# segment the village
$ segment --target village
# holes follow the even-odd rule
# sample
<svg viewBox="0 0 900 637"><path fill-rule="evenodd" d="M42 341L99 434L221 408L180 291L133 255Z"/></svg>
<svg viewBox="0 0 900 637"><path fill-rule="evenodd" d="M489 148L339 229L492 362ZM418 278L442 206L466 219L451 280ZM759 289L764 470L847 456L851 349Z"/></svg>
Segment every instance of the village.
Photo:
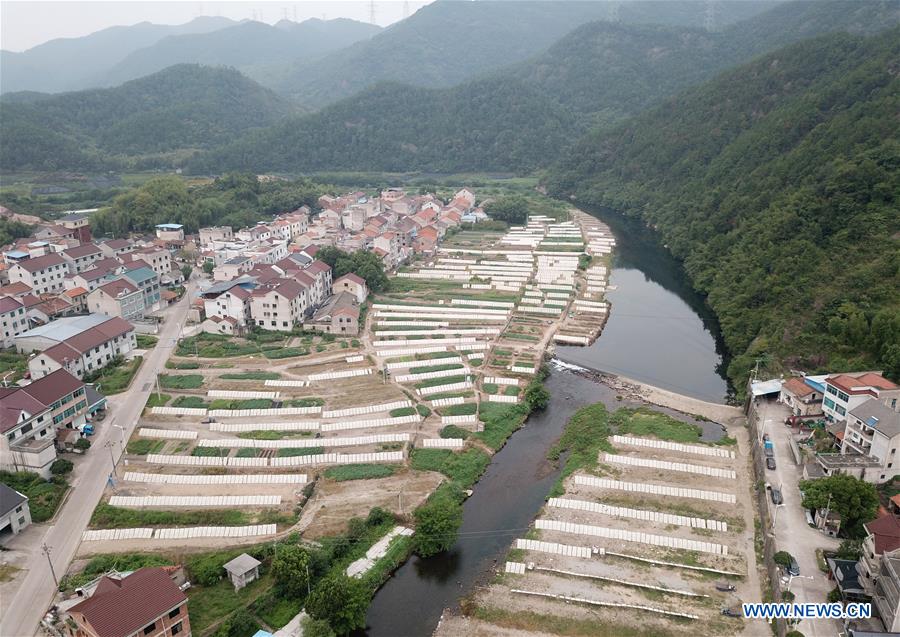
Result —
<svg viewBox="0 0 900 637"><path fill-rule="evenodd" d="M534 409L542 408L547 355L557 345L589 346L600 335L610 309L606 295L615 239L598 219L571 208L558 217L531 214L524 225L498 228L472 189L461 188L448 200L393 189L320 197L316 209L302 207L246 228L202 227L194 235L177 223L158 224L152 236L93 238L89 211L67 214L2 250L0 313L3 339L0 538L5 547L0 595L49 595L40 612L47 634L107 636L118 621L162 634L239 635L251 625L260 635L297 636L309 620L300 601L284 594L274 560L295 545L327 554L314 578L342 577L363 583L371 595L413 551L423 552L423 512L453 492L470 493L491 458ZM643 411L591 436L590 461L568 470L527 532L515 539L489 586L477 592L468 614L443 620L437 634L500 630L565 634L556 621L589 622L599 607L622 627L638 617L661 634L689 634L697 621L721 634L767 634L765 623L740 621L740 601L758 601L768 579L774 599L807 601L872 599L887 631L900 629L900 496L884 497L877 515L865 520L857 556L842 551L839 507L802 502L800 481L842 476L890 493L894 450L900 440L896 385L876 372L800 376L753 382L746 410L673 398L664 392L616 385L622 395L694 415L661 421ZM724 444L693 438L700 417L724 426ZM41 541L41 525L66 521L66 543ZM803 634L817 634L813 622L802 622Z"/></svg>

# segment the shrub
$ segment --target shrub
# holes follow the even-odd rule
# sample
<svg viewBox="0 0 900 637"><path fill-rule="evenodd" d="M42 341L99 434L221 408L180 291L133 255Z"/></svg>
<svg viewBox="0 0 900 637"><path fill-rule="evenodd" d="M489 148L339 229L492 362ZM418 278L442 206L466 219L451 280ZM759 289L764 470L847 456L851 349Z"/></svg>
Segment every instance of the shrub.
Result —
<svg viewBox="0 0 900 637"><path fill-rule="evenodd" d="M397 408L390 410L389 415L391 417L401 417L413 415L417 412L415 407L403 407L401 408Z"/></svg>
<svg viewBox="0 0 900 637"><path fill-rule="evenodd" d="M462 504L464 497L461 489L453 481L442 485L429 497L428 501L417 509L414 514L416 521L416 531L413 537L413 544L416 552L424 558L449 549L455 543L458 530L462 523Z"/></svg>
<svg viewBox="0 0 900 637"><path fill-rule="evenodd" d="M87 451L91 445L90 441L86 438L82 437L77 440L74 445L74 449L81 451Z"/></svg>
<svg viewBox="0 0 900 637"><path fill-rule="evenodd" d="M788 568L790 565L793 558L789 552L785 551L779 551L774 554L773 559L776 564L784 568Z"/></svg>
<svg viewBox="0 0 900 637"><path fill-rule="evenodd" d="M367 586L360 580L339 573L328 575L316 584L306 604L306 609L310 616L316 619L327 621L336 633L345 634L365 627L365 618L371 594Z"/></svg>
<svg viewBox="0 0 900 637"><path fill-rule="evenodd" d="M66 475L72 471L75 465L71 461L61 458L59 458L51 464L50 471L53 476L61 476Z"/></svg>
<svg viewBox="0 0 900 637"><path fill-rule="evenodd" d="M415 408L419 415L423 417L423 418L427 418L431 413L431 409L427 406L423 404L417 404Z"/></svg>
<svg viewBox="0 0 900 637"><path fill-rule="evenodd" d="M337 637L327 621L319 619L314 619L308 616L302 620L302 635L305 637Z"/></svg>

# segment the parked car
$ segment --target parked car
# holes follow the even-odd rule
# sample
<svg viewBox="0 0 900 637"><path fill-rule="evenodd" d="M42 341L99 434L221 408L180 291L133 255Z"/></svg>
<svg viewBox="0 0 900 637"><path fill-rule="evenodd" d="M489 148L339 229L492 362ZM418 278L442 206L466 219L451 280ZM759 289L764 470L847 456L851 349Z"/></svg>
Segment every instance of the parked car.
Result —
<svg viewBox="0 0 900 637"><path fill-rule="evenodd" d="M798 564L795 558L792 555L789 567L787 569L788 574L792 576L796 577L800 575L800 569Z"/></svg>
<svg viewBox="0 0 900 637"><path fill-rule="evenodd" d="M776 462L774 458L775 457L767 457L766 460L766 465L767 469L771 470L775 470L776 468Z"/></svg>
<svg viewBox="0 0 900 637"><path fill-rule="evenodd" d="M721 614L728 617L741 618L742 616L742 610L740 605L734 605L736 606L721 608Z"/></svg>
<svg viewBox="0 0 900 637"><path fill-rule="evenodd" d="M764 450L764 454L767 459L772 459L774 456L774 449L770 447L766 447Z"/></svg>
<svg viewBox="0 0 900 637"><path fill-rule="evenodd" d="M773 487L770 492L770 496L772 501L774 505L779 505L783 504L783 498L782 494L780 490Z"/></svg>

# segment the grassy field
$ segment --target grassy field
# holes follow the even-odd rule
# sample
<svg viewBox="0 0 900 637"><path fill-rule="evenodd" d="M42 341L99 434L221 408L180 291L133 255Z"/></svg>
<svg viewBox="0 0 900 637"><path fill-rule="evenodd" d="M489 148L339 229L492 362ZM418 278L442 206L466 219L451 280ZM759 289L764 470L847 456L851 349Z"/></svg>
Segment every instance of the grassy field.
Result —
<svg viewBox="0 0 900 637"><path fill-rule="evenodd" d="M444 449L413 449L410 454L410 467L417 470L440 472L458 483L464 488L470 488L478 479L490 462L490 455L479 449L471 449L458 453Z"/></svg>
<svg viewBox="0 0 900 637"><path fill-rule="evenodd" d="M229 509L216 509L185 511L134 509L112 506L101 502L93 512L89 525L94 528L124 528L146 526L194 526L217 525L232 526L248 524L252 522L253 517L242 511Z"/></svg>
<svg viewBox="0 0 900 637"><path fill-rule="evenodd" d="M17 472L0 471L0 482L20 492L28 497L31 516L33 522L44 522L52 518L59 506L68 488L67 482L60 478L50 481L45 481L39 474L25 471Z"/></svg>
<svg viewBox="0 0 900 637"><path fill-rule="evenodd" d="M161 374L158 378L161 387L168 389L177 389L181 390L190 389L199 389L204 383L204 377L199 374L189 374L177 375Z"/></svg>
<svg viewBox="0 0 900 637"><path fill-rule="evenodd" d="M164 440L140 439L129 442L126 448L128 453L136 455L144 455L158 453L166 444Z"/></svg>
<svg viewBox="0 0 900 637"><path fill-rule="evenodd" d="M93 382L99 385L98 389L105 395L111 395L120 393L126 390L129 386L133 377L142 363L143 357L139 356L135 356L132 361L126 361L118 365L108 366L101 369L97 375L91 377L89 382Z"/></svg>
<svg viewBox="0 0 900 637"><path fill-rule="evenodd" d="M613 413L610 422L618 434L630 434L638 436L652 436L669 441L683 443L703 444L700 438L703 432L699 426L689 423L682 422L663 413L647 408L638 408L634 409L622 408Z"/></svg>
<svg viewBox="0 0 900 637"><path fill-rule="evenodd" d="M148 349L152 348L156 346L158 342L158 338L150 335L142 334L136 334L136 340L138 349Z"/></svg>
<svg viewBox="0 0 900 637"><path fill-rule="evenodd" d="M194 408L199 408L204 409L209 407L209 404L200 397L196 396L179 396L174 401L171 406L175 407Z"/></svg>
<svg viewBox="0 0 900 637"><path fill-rule="evenodd" d="M236 372L221 374L218 378L225 380L275 380L281 378L281 374L275 372L251 371L249 372Z"/></svg>
<svg viewBox="0 0 900 637"><path fill-rule="evenodd" d="M350 464L326 468L324 473L324 477L336 481L344 481L366 479L374 479L392 476L396 472L396 468L392 465L370 464Z"/></svg>
<svg viewBox="0 0 900 637"><path fill-rule="evenodd" d="M23 377L28 368L27 364L28 360L28 355L18 353L13 350L2 350L0 353L0 380L4 380L8 383L14 383Z"/></svg>

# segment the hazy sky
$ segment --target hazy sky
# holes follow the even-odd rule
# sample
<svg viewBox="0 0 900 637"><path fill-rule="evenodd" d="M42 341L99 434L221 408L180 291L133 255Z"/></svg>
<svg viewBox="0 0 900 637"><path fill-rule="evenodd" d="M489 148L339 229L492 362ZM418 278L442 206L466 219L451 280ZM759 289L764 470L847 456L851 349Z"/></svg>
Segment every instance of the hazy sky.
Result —
<svg viewBox="0 0 900 637"><path fill-rule="evenodd" d="M17 1L0 0L0 47L6 50L21 51L55 38L82 36L111 26L136 24L144 21L162 24L182 24L200 15L228 17L235 20L252 19L272 24L283 18L300 21L312 17L331 19L341 17L370 22L371 9L370 2L363 0L330 0L291 2L267 1L263 2L229 1L201 2L188 0L182 1L155 2L120 0L105 2L21 0ZM433 0L375 0L375 24L386 26L404 17L405 10L410 13Z"/></svg>

